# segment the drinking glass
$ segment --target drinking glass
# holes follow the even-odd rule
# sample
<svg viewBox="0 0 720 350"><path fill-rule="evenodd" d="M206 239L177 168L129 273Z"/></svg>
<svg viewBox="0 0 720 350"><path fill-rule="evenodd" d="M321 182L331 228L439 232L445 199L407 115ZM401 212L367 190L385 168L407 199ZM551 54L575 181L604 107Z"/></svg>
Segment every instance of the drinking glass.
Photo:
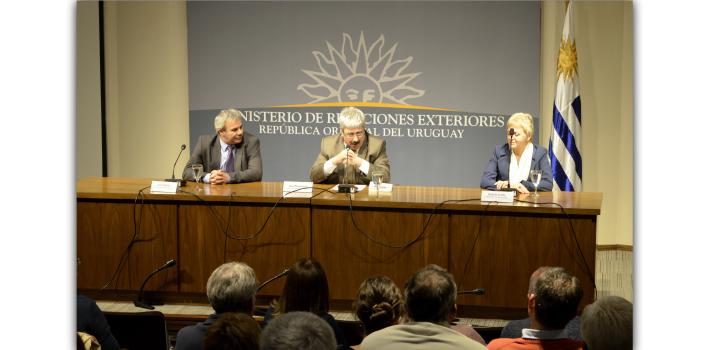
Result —
<svg viewBox="0 0 720 350"><path fill-rule="evenodd" d="M191 168L193 172L193 175L196 181L196 184L199 184L199 180L203 171L203 165L201 164L193 164L192 163ZM200 188L198 185L198 189L200 190Z"/></svg>
<svg viewBox="0 0 720 350"><path fill-rule="evenodd" d="M373 172L371 175L371 179L375 186L378 192L380 191L380 187L383 182L383 173L381 172Z"/></svg>
<svg viewBox="0 0 720 350"><path fill-rule="evenodd" d="M542 177L542 171L540 170L531 170L530 173L531 182L532 182L535 188L534 195L534 197L538 197L537 189Z"/></svg>

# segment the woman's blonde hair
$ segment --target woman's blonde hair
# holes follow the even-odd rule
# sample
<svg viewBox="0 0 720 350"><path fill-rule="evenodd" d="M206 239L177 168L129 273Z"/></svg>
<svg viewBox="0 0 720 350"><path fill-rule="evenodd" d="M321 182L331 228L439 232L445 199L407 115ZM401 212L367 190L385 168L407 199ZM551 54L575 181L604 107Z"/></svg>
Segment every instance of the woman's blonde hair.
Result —
<svg viewBox="0 0 720 350"><path fill-rule="evenodd" d="M524 131L527 136L528 134L528 139L532 140L534 132L533 123L533 119L531 115L527 113L521 113L515 113L509 118L507 123L508 127L512 124L519 127Z"/></svg>

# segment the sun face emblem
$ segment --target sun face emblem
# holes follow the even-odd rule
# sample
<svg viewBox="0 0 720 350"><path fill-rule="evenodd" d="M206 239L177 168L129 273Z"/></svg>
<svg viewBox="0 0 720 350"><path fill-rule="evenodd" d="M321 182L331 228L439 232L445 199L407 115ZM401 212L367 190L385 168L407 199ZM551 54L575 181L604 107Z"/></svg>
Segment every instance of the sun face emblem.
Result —
<svg viewBox="0 0 720 350"><path fill-rule="evenodd" d="M425 91L414 88L406 84L422 73L406 73L405 71L413 60L412 56L399 60L393 60L397 46L397 42L389 50L384 50L385 39L383 34L368 47L365 41L362 31L356 45L349 34L343 32L343 40L340 51L326 41L328 51L327 55L319 51L312 52L318 65L319 71L301 70L312 79L314 83L305 83L298 85L298 90L302 91L312 99L310 103L357 101L365 102L379 102L403 104L408 104L406 100L423 96Z"/></svg>
<svg viewBox="0 0 720 350"><path fill-rule="evenodd" d="M563 77L567 80L572 79L577 73L578 66L577 59L576 47L574 41L571 42L563 39L561 45L558 56L557 63L557 74L558 78Z"/></svg>

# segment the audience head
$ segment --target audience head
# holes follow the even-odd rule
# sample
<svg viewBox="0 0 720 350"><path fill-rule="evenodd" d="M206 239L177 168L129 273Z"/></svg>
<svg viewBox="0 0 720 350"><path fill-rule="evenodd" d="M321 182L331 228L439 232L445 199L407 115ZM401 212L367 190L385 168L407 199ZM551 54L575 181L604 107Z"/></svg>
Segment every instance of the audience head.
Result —
<svg viewBox="0 0 720 350"><path fill-rule="evenodd" d="M228 262L216 268L208 279L206 288L208 299L212 307L218 314L226 312L240 312L252 314L257 283L256 277L253 269L245 263L237 262Z"/></svg>
<svg viewBox="0 0 720 350"><path fill-rule="evenodd" d="M365 329L366 335L373 332L398 323L399 319L404 313L404 303L403 296L400 290L390 278L385 276L373 276L363 281L359 288L357 298L354 305L356 315L363 325Z"/></svg>
<svg viewBox="0 0 720 350"><path fill-rule="evenodd" d="M578 306L583 295L583 292L579 280L562 267L547 267L542 270L537 277L533 289L531 281L531 289L533 292L529 294L528 307L531 320L537 322L537 326L541 326L545 329L563 329L568 322L576 316Z"/></svg>
<svg viewBox="0 0 720 350"><path fill-rule="evenodd" d="M206 350L231 350L238 349L255 350L259 349L259 342L261 330L257 322L251 317L245 314L241 313L228 312L223 314L210 326L205 334L203 348Z"/></svg>
<svg viewBox="0 0 720 350"><path fill-rule="evenodd" d="M412 275L405 285L405 299L408 317L413 321L439 323L449 322L450 317L454 312L457 291L455 282L453 277L448 271L441 267L436 265L428 265Z"/></svg>
<svg viewBox="0 0 720 350"><path fill-rule="evenodd" d="M305 311L320 315L327 313L329 301L329 289L327 279L324 271L320 263L310 258L302 258L293 264L286 278L285 284L282 295L280 299L279 312L284 313L295 311Z"/></svg>
<svg viewBox="0 0 720 350"><path fill-rule="evenodd" d="M262 333L260 343L260 348L264 350L290 350L294 349L305 350L332 350L336 349L336 340L332 329L327 322L318 316L308 312L291 312L281 315L269 322Z"/></svg>
<svg viewBox="0 0 720 350"><path fill-rule="evenodd" d="M587 345L589 350L631 350L633 347L633 308L632 303L618 296L605 296L600 298L592 304L585 307L581 317L581 328L582 336Z"/></svg>

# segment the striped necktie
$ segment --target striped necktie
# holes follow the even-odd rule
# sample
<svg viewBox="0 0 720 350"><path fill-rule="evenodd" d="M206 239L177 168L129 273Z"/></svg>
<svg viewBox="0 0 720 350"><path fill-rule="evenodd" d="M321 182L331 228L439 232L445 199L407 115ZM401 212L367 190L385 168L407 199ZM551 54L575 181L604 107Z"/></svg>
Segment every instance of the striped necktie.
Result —
<svg viewBox="0 0 720 350"><path fill-rule="evenodd" d="M234 166L234 157L235 147L233 146L228 146L227 149L229 153L223 170L228 173L231 173L235 171Z"/></svg>

